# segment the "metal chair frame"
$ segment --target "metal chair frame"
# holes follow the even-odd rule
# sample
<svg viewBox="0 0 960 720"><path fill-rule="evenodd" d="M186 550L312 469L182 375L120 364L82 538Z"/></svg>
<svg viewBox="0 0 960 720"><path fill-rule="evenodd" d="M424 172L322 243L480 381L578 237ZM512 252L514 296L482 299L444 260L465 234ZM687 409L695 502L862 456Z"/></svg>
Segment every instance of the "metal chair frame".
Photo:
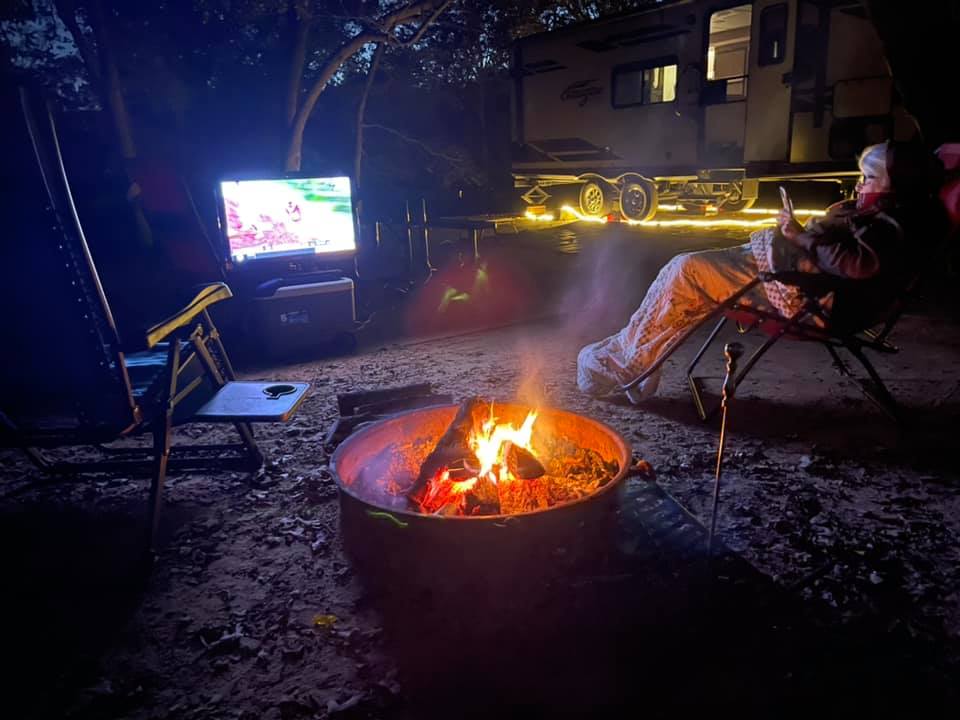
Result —
<svg viewBox="0 0 960 720"><path fill-rule="evenodd" d="M656 372L669 357L702 327L715 320L719 319L687 368L687 381L698 414L704 422L714 416L721 404L708 405L705 400L702 379L694 374L698 364L732 315L750 315L750 322L744 326L738 320L738 330L743 334L768 324L767 338L754 350L732 380L736 389L767 351L786 335L797 340L821 343L830 355L836 370L844 377L855 380L860 391L892 420L898 423L903 421L902 411L864 351L869 350L885 354L897 353L899 349L887 340L902 311L903 302L899 299L890 310L880 329L868 328L853 332L839 332L832 329L831 322L818 300L831 291L850 287L855 281L819 274L796 272L761 273L721 303L699 322L687 329L648 369L621 388L624 392L635 387ZM806 297L803 307L792 316L788 317L743 303L741 299L760 283L775 281L802 288ZM846 350L865 370L870 379L858 378L837 350ZM812 324L814 319L820 320L821 324Z"/></svg>
<svg viewBox="0 0 960 720"><path fill-rule="evenodd" d="M19 94L24 132L28 137L34 162L33 176L46 192L44 214L37 223L50 222L32 241L53 250L71 282L70 299L88 326L83 353L59 353L50 364L51 369L84 367L82 378L60 395L46 393L42 405L34 405L43 392L0 395L0 447L19 449L46 474L54 477L90 473L151 476L146 534L146 556L151 557L156 535L163 487L168 470L256 470L265 460L255 441L250 421L260 421L258 412L229 412L208 410L208 401L237 378L208 308L233 296L229 288L221 281L198 288L192 300L179 311L130 338L121 339L77 215L63 163L52 113L40 98L21 88ZM239 435L239 443L172 446L171 435L173 426L194 421L231 422ZM43 449L90 446L99 450L97 457L89 460L54 460ZM108 447L113 441L148 433L153 437L149 447ZM136 353L145 352L143 381L131 382L130 370ZM41 352L39 342L33 348L20 342L29 363L31 351ZM103 406L104 414L90 417L87 406ZM284 421L296 408L295 403L275 419ZM29 303L21 312L32 312ZM295 402L303 398L304 387Z"/></svg>

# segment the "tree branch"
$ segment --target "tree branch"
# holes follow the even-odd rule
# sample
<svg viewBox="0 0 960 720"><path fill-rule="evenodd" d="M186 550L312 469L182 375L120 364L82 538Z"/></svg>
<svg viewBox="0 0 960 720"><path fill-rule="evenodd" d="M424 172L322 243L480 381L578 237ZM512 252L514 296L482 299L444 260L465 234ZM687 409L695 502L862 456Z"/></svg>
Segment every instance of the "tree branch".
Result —
<svg viewBox="0 0 960 720"><path fill-rule="evenodd" d="M434 0L424 0L424 1L408 6L403 7L386 16L381 20L377 22L377 25L385 35L394 31L397 26L422 15L434 7Z"/></svg>
<svg viewBox="0 0 960 720"><path fill-rule="evenodd" d="M328 59L302 105L297 112L293 120L285 167L287 171L296 171L301 169L303 136L307 122L319 97L330 80L345 62L368 43L388 43L401 46L407 46L417 41L422 35L431 22L451 4L452 0L445 0L439 6L435 6L435 0L428 0L403 7L385 17L379 24L381 28L387 28L385 33L376 33L365 30L347 41ZM391 34L399 24L423 15L428 11L432 12L411 39L404 41L398 40Z"/></svg>
<svg viewBox="0 0 960 720"><path fill-rule="evenodd" d="M406 135L395 129L380 124L372 123L364 123L361 127L368 128L378 129L399 138L405 142L418 146L427 153L432 156L440 158L448 162L453 165L462 166L464 162L463 158L443 153L432 148L422 141L416 138Z"/></svg>
<svg viewBox="0 0 960 720"><path fill-rule="evenodd" d="M345 42L336 53L326 62L320 75L314 83L303 104L298 111L294 119L291 140L286 159L286 171L296 171L300 169L302 157L302 141L306 123L319 97L332 77L346 61L366 44L383 42L387 39L383 36L370 33L362 33Z"/></svg>
<svg viewBox="0 0 960 720"><path fill-rule="evenodd" d="M409 46L414 44L420 40L428 27L448 8L453 0L446 0L440 4L422 24L414 36L406 41L398 42L400 46Z"/></svg>

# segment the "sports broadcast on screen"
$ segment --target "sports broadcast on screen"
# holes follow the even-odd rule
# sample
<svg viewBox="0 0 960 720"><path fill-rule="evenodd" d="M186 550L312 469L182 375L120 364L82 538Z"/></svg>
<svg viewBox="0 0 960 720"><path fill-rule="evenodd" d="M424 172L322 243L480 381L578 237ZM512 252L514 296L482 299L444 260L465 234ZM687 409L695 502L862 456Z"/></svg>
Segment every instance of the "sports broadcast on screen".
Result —
<svg viewBox="0 0 960 720"><path fill-rule="evenodd" d="M220 186L228 241L231 258L236 262L307 253L348 253L356 250L355 228L351 200L351 186L349 177L235 180L221 182Z"/></svg>

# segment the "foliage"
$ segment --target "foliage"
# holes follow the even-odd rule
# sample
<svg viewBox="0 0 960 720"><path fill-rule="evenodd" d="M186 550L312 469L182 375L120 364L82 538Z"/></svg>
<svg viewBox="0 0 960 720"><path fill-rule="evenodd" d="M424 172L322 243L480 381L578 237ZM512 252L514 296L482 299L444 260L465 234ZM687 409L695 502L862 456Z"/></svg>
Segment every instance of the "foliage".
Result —
<svg viewBox="0 0 960 720"><path fill-rule="evenodd" d="M41 78L44 84L65 101L68 106L82 108L98 108L98 101L92 87L83 61L71 33L55 12L53 0L20 0L6 6L0 16L0 40L9 65L16 73L34 78Z"/></svg>
<svg viewBox="0 0 960 720"><path fill-rule="evenodd" d="M289 121L287 97L293 52L299 32L306 24L308 35L298 95L301 103L338 49L358 36L384 34L386 19L417 3L399 0L160 0L148 3L103 3L102 24L119 72L119 82L139 134L172 136L185 146L202 149L194 160L221 169L277 165L282 159ZM386 177L392 164L399 174L424 173L420 182L441 181L452 184L469 179L482 184L483 85L491 78L506 77L514 38L636 6L623 0L455 0L416 42L406 45L418 27L417 22L401 23L393 30L396 41L387 47L372 87L367 119L372 129L366 136ZM95 108L102 104L103 90L98 85L97 39L91 10L98 0L15 0L0 10L0 36L11 65L40 79L58 93L68 108ZM348 166L351 123L376 45L367 44L337 67L307 127L303 157L317 165Z"/></svg>

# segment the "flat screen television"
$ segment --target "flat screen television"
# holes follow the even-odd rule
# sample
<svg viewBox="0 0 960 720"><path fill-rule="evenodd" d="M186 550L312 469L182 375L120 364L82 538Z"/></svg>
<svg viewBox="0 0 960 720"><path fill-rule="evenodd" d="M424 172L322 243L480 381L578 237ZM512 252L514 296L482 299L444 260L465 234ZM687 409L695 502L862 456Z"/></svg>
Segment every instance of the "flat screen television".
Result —
<svg viewBox="0 0 960 720"><path fill-rule="evenodd" d="M356 229L350 177L334 177L282 178L225 180L220 182L221 221L231 259L237 263L265 259L281 259L289 256L318 255L348 255L356 252Z"/></svg>

